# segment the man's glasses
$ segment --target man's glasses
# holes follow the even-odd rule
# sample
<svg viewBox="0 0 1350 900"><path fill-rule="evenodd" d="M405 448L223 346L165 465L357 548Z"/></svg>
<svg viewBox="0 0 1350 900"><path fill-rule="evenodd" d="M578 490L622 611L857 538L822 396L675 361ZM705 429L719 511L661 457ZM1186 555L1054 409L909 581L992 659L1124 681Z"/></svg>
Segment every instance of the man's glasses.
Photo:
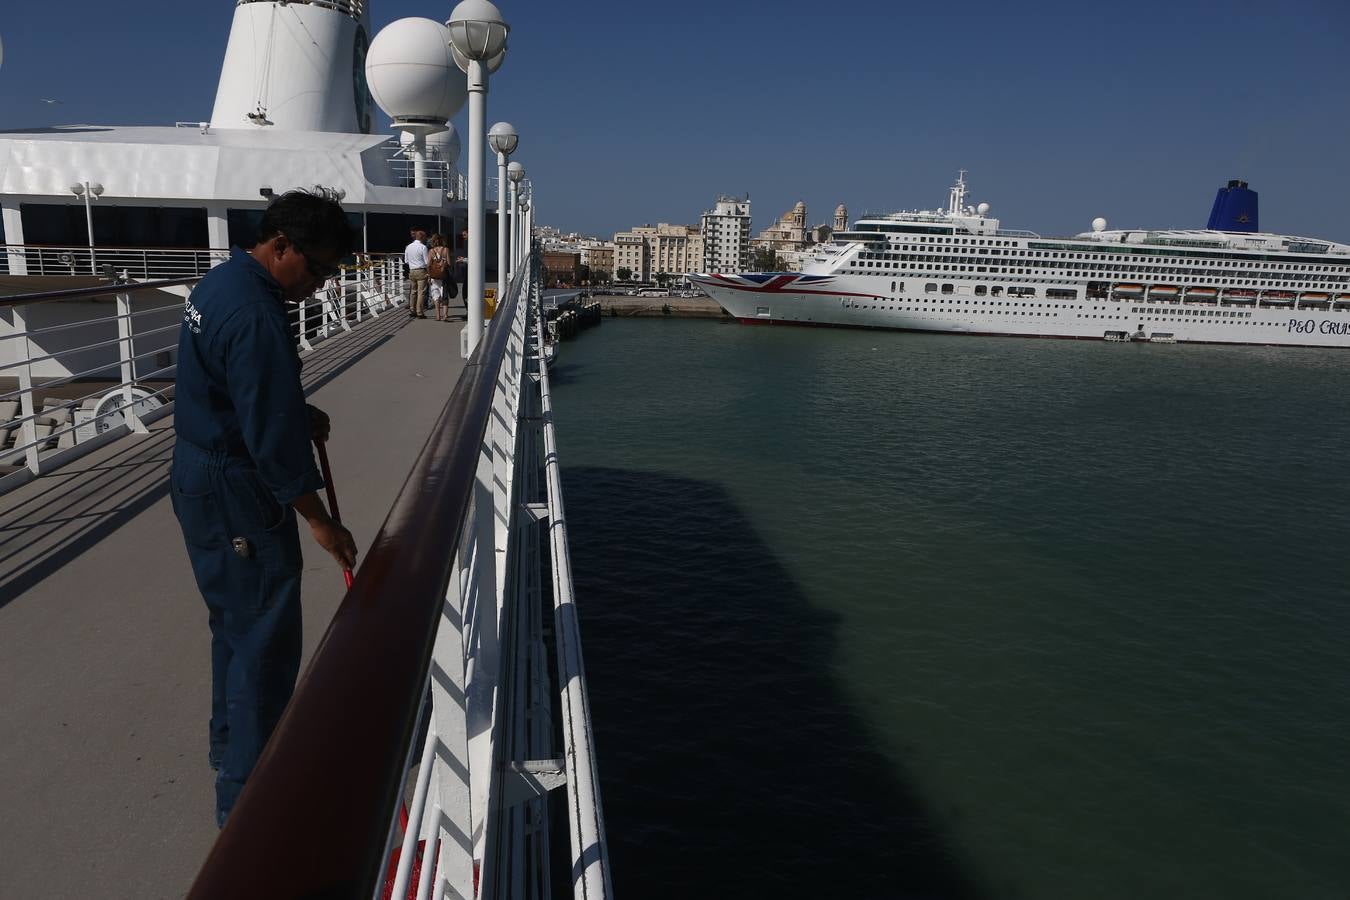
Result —
<svg viewBox="0 0 1350 900"><path fill-rule="evenodd" d="M315 279L325 281L334 276L340 271L340 265L326 265L317 263L306 249L292 238L291 243L300 254L304 257L308 273Z"/></svg>

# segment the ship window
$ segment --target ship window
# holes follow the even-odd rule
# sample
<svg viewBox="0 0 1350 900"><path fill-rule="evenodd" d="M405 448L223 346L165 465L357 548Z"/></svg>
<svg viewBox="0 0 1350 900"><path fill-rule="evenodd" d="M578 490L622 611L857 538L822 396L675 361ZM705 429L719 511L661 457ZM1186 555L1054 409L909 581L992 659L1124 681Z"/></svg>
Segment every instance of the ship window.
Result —
<svg viewBox="0 0 1350 900"><path fill-rule="evenodd" d="M942 289L942 294L952 294L954 291L954 285L949 283L943 284Z"/></svg>
<svg viewBox="0 0 1350 900"><path fill-rule="evenodd" d="M976 285L974 290L975 296L987 296L987 286L983 285Z"/></svg>
<svg viewBox="0 0 1350 900"><path fill-rule="evenodd" d="M937 283L926 283L925 286L925 292L928 293L936 292L938 288Z"/></svg>

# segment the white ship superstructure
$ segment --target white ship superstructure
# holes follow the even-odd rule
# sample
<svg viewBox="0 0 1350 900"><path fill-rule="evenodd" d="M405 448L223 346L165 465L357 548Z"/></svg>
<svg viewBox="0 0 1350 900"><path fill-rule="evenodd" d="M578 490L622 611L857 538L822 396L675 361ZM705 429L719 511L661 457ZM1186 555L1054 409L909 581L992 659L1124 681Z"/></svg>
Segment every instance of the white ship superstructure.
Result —
<svg viewBox="0 0 1350 900"><path fill-rule="evenodd" d="M964 171L951 190L948 209L863 216L814 255L801 273L703 274L689 277L742 322L846 326L993 335L1153 341L1350 347L1350 246L1335 242L1246 230L1255 226L1255 194L1236 181L1221 191L1210 226L1221 218L1235 230L1107 230L1105 219L1094 220L1092 231L1061 239L1001 228L986 204L967 206ZM1246 210L1227 218L1220 212L1228 193Z"/></svg>

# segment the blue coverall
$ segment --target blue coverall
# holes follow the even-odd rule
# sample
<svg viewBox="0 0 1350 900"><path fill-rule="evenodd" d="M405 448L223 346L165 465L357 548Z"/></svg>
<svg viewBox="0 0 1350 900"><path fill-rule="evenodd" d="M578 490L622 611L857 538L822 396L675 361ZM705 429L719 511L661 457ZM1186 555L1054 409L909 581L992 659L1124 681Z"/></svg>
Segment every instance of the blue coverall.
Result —
<svg viewBox="0 0 1350 900"><path fill-rule="evenodd" d="M250 255L235 247L228 261L208 272L188 298L178 348L175 423L177 437L171 471L171 495L195 578L208 609L211 634L213 683L209 759L216 769L217 821L222 826L290 698L298 672L302 644L300 590L302 559L293 500L324 487L310 446L311 432L300 376L300 364L279 283Z"/></svg>

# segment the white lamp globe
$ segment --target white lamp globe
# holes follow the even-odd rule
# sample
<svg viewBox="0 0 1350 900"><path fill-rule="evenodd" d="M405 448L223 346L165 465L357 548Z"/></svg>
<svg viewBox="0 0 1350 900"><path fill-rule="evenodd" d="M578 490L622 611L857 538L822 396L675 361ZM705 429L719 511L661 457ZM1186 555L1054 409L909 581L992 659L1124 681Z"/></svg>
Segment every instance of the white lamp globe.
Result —
<svg viewBox="0 0 1350 900"><path fill-rule="evenodd" d="M509 29L496 6L488 0L461 0L453 10L447 23L450 33L450 40L460 55L466 59L484 62L491 60L505 49Z"/></svg>
<svg viewBox="0 0 1350 900"><path fill-rule="evenodd" d="M379 32L371 43L366 58L366 78L374 100L395 122L443 125L464 106L467 98L467 82L455 64L448 47L449 33L445 26L431 19L412 17L394 21Z"/></svg>
<svg viewBox="0 0 1350 900"><path fill-rule="evenodd" d="M425 143L429 158L447 162L452 165L456 164L462 152L461 140L453 124L449 124L445 131L427 135ZM400 135L400 144L405 148L411 147L414 143L416 138L416 132L404 131Z"/></svg>
<svg viewBox="0 0 1350 900"><path fill-rule="evenodd" d="M518 134L512 125L506 122L498 122L492 126L488 133L488 142L490 147L494 152L509 155L515 152L518 145L519 138Z"/></svg>
<svg viewBox="0 0 1350 900"><path fill-rule="evenodd" d="M494 74L501 66L507 53L504 45L502 50L484 64L488 75ZM457 66L462 72L467 72L471 61L462 54L451 44L451 55Z"/></svg>
<svg viewBox="0 0 1350 900"><path fill-rule="evenodd" d="M511 162L508 166L508 177L510 181L518 185L524 178L525 171L523 165L518 162Z"/></svg>

